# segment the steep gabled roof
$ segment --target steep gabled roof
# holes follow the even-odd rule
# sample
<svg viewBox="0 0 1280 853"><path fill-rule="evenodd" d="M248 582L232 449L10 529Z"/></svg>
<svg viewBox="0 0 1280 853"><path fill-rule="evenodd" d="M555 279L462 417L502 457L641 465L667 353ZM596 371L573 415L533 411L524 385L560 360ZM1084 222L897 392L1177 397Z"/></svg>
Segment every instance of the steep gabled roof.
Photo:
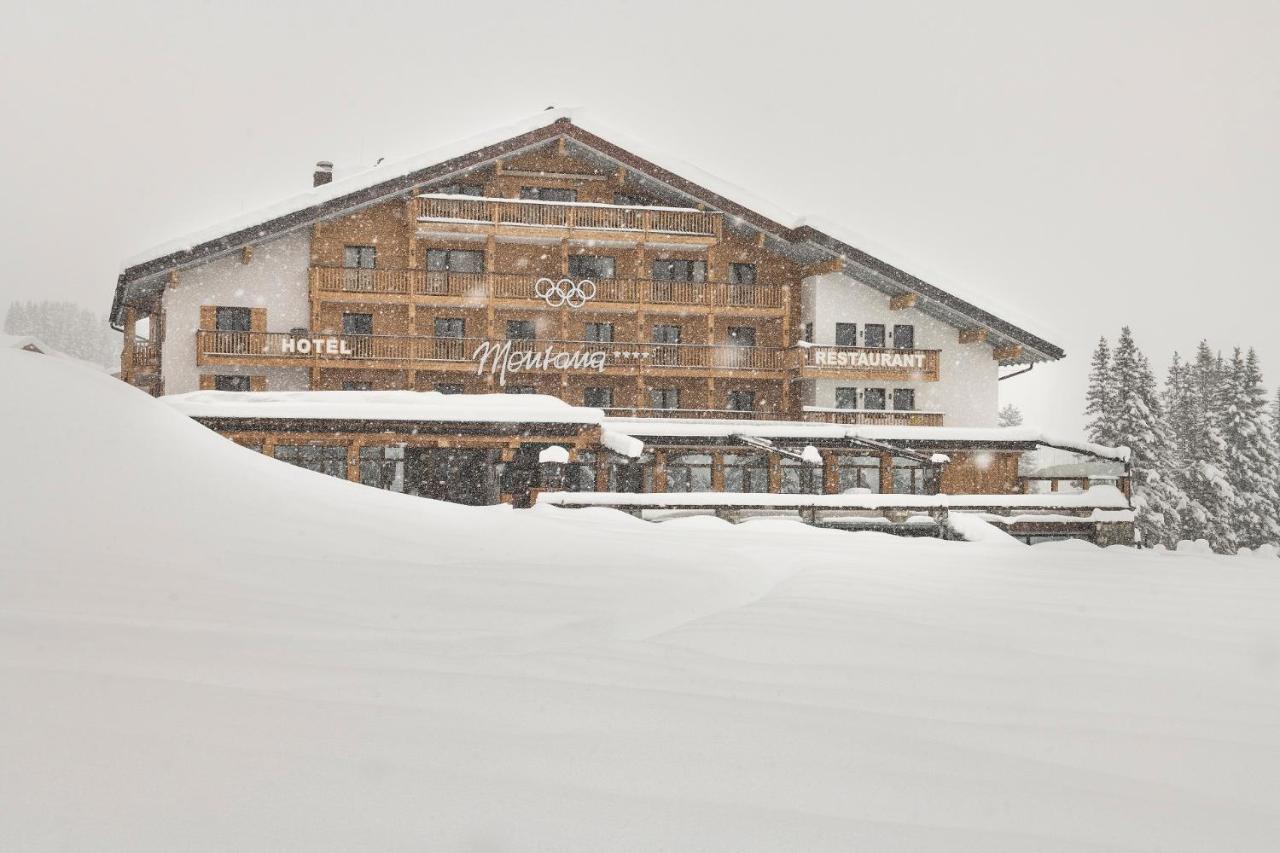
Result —
<svg viewBox="0 0 1280 853"><path fill-rule="evenodd" d="M614 163L688 201L725 214L729 227L761 233L774 247L812 262L839 260L846 274L889 295L916 294L917 307L959 328L976 327L987 330L990 341L997 346L1018 345L1022 353L1006 363L1030 362L1063 358L1063 350L1048 341L831 234L777 208L694 167L646 152L643 144L622 145L586 129L568 110L543 112L528 121L397 163L383 166L327 184L266 209L237 218L201 232L161 245L127 261L118 279L111 314L112 322L118 325L128 289L149 283L153 289L164 275L404 193L426 184L437 183L484 165L562 139L585 152Z"/></svg>

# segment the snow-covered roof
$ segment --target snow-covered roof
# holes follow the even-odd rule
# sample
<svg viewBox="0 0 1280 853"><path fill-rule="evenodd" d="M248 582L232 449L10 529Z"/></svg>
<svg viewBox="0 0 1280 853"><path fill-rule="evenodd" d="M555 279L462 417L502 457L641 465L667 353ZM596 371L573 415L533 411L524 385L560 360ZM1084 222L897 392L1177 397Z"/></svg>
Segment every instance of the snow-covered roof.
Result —
<svg viewBox="0 0 1280 853"><path fill-rule="evenodd" d="M111 316L117 322L126 282L144 279L309 225L315 221L390 197L419 185L443 180L481 164L565 137L723 213L731 225L749 225L793 244L809 243L862 268L893 289L916 293L945 313L955 313L1029 348L1039 358L1061 358L1065 353L1040 334L1028 330L1030 324L1022 317L1015 324L980 309L951 284L946 291L905 270L907 266L919 271L919 265L894 260L882 246L871 250L868 241L838 226L798 216L735 185L572 109L551 109L515 123L408 158L343 177L257 211L247 213L153 247L123 262Z"/></svg>
<svg viewBox="0 0 1280 853"><path fill-rule="evenodd" d="M11 349L19 349L43 353L51 353L55 351L36 337L28 335L20 335L0 334L0 348Z"/></svg>
<svg viewBox="0 0 1280 853"><path fill-rule="evenodd" d="M695 508L711 506L735 506L781 508L819 508L861 510L951 508L1080 509L1129 510L1129 502L1115 486L1095 486L1081 493L1019 494L946 494L930 495L908 494L792 494L713 492L675 493L561 492L548 492L540 495L539 502L560 506L650 506L668 508Z"/></svg>
<svg viewBox="0 0 1280 853"><path fill-rule="evenodd" d="M1033 471L1026 476L1037 478L1082 478L1115 477L1123 475L1123 467L1119 463L1111 461L1087 461L1044 466Z"/></svg>
<svg viewBox="0 0 1280 853"><path fill-rule="evenodd" d="M601 409L572 406L553 396L516 394L452 395L431 391L339 391L249 392L199 391L162 397L161 401L183 414L196 418L228 418L342 420L430 421L496 423L556 423L598 425L604 419Z"/></svg>

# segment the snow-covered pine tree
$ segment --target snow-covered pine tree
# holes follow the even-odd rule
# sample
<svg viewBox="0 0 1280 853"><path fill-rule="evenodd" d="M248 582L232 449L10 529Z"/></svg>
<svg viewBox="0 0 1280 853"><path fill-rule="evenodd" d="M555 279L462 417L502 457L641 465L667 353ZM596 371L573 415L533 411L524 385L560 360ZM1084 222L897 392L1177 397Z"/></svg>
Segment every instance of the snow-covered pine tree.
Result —
<svg viewBox="0 0 1280 853"><path fill-rule="evenodd" d="M1234 505L1235 493L1225 469L1227 452L1222 433L1229 377L1220 357L1215 355L1203 340L1197 348L1196 359L1185 368L1185 389L1176 404L1184 407L1181 417L1184 434L1182 438L1180 486L1187 496L1187 508L1183 515L1183 538L1204 539L1219 553L1235 553L1234 527L1230 516Z"/></svg>
<svg viewBox="0 0 1280 853"><path fill-rule="evenodd" d="M998 427L1004 428L1021 426L1024 420L1021 412L1019 408L1012 404L1007 404L998 411Z"/></svg>
<svg viewBox="0 0 1280 853"><path fill-rule="evenodd" d="M1234 492L1231 515L1232 526L1237 545L1253 549L1263 544L1280 543L1280 520L1275 513L1280 501L1275 474L1277 463L1274 438L1268 416L1268 403L1256 350L1250 349L1246 358L1237 347L1233 354L1228 375L1222 432L1226 450L1226 471Z"/></svg>
<svg viewBox="0 0 1280 853"><path fill-rule="evenodd" d="M1185 500L1179 492L1174 474L1176 467L1172 436L1165 420L1154 374L1146 357L1136 346L1130 328L1122 327L1112 362L1112 384L1115 394L1115 410L1113 426L1117 442L1130 448L1132 456L1132 478L1133 502L1137 513L1136 524L1144 544L1176 546L1181 524L1181 510Z"/></svg>
<svg viewBox="0 0 1280 853"><path fill-rule="evenodd" d="M1087 434L1091 442L1108 446L1114 446L1118 443L1113 425L1114 421L1116 396L1114 392L1110 348L1105 336L1100 338L1092 357L1088 388L1086 392L1086 404L1085 413L1088 418Z"/></svg>

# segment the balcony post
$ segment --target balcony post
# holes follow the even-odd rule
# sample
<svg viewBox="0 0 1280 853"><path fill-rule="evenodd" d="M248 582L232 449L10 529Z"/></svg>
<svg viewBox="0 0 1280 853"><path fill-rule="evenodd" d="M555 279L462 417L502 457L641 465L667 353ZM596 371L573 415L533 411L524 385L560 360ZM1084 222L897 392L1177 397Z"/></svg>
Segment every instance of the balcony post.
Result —
<svg viewBox="0 0 1280 853"><path fill-rule="evenodd" d="M133 376L135 353L137 317L137 309L131 306L126 306L124 313L124 330L123 334L124 342L121 353L121 373L123 381L130 382Z"/></svg>

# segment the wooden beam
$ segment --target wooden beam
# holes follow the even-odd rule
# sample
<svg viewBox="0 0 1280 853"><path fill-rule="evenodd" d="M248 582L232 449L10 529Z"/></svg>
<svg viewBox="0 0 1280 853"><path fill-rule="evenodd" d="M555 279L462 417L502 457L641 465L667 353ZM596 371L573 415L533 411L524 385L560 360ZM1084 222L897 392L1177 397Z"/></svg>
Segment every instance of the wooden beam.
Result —
<svg viewBox="0 0 1280 853"><path fill-rule="evenodd" d="M918 300L918 295L914 293L905 293L891 297L890 302L890 311L896 311L914 308L917 304Z"/></svg>
<svg viewBox="0 0 1280 853"><path fill-rule="evenodd" d="M173 289L177 287L179 283L179 275L178 271L174 270L169 273L167 284L168 289Z"/></svg>
<svg viewBox="0 0 1280 853"><path fill-rule="evenodd" d="M993 358L998 361L1014 360L1020 358L1023 353L1023 349L1022 345L1013 344L993 349Z"/></svg>
<svg viewBox="0 0 1280 853"><path fill-rule="evenodd" d="M247 245L241 248L241 260L242 264L249 264L253 258L253 245Z"/></svg>
<svg viewBox="0 0 1280 853"><path fill-rule="evenodd" d="M845 261L841 258L832 258L832 259L805 267L801 271L802 278L811 276L844 271Z"/></svg>
<svg viewBox="0 0 1280 853"><path fill-rule="evenodd" d="M959 344L983 343L987 340L988 330L981 328L975 328L973 329L963 329L959 331Z"/></svg>

